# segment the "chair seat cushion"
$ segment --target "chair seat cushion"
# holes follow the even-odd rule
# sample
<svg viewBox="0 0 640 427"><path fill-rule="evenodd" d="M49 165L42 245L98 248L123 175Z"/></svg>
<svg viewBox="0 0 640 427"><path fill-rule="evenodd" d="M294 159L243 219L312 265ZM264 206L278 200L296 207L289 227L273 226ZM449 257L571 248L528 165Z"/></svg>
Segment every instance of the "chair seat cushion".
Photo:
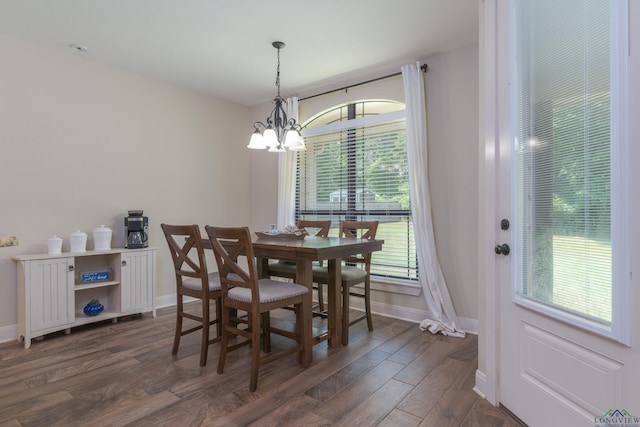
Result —
<svg viewBox="0 0 640 427"><path fill-rule="evenodd" d="M184 277L182 281L183 287L194 290L198 290L202 289L202 283L200 279L196 278L190 278ZM218 272L208 273L209 291L219 291L221 288L219 276Z"/></svg>
<svg viewBox="0 0 640 427"><path fill-rule="evenodd" d="M342 283L348 285L352 285L364 282L367 277L367 271L363 269L357 267L351 266L342 266L341 272L342 274ZM313 281L319 283L328 283L328 267L313 266Z"/></svg>
<svg viewBox="0 0 640 427"><path fill-rule="evenodd" d="M259 287L260 299L260 303L268 303L299 296L308 293L308 288L298 284L279 281L268 279L261 279L258 281ZM240 287L235 287L229 290L228 295L229 298L245 303L251 303L251 289Z"/></svg>

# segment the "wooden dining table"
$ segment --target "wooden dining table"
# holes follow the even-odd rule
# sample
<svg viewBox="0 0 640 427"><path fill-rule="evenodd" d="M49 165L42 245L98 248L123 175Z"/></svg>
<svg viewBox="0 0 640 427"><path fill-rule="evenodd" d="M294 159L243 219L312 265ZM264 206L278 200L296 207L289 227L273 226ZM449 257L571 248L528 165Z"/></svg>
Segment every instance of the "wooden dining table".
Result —
<svg viewBox="0 0 640 427"><path fill-rule="evenodd" d="M347 344L346 337L341 338L341 260L346 257L352 255L369 253L381 250L384 241L353 238L307 236L303 239L286 239L275 237L259 237L253 236L253 243L254 255L256 256L259 277L268 277L268 264L270 259L296 261L296 283L307 286L308 290L309 306L311 306L313 278L312 273L312 261L319 261L327 262L328 271L327 330L314 337L312 323L308 321L309 329L305 332L304 357L303 366L309 366L312 361L312 345L328 340L329 347L338 347L342 344ZM203 244L206 248L210 248L210 242L204 238ZM314 314L308 313L309 317Z"/></svg>

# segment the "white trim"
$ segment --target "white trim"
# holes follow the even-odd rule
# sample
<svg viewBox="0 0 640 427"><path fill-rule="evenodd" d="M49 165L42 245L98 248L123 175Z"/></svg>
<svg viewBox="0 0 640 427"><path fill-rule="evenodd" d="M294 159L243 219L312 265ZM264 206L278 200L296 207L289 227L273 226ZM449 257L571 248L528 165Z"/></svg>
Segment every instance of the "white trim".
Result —
<svg viewBox="0 0 640 427"><path fill-rule="evenodd" d="M611 50L611 116L620 118L611 122L611 140L617 142L612 145L611 160L612 191L611 198L611 219L612 225L611 236L612 258L612 336L626 346L631 346L630 313L631 252L629 234L630 226L629 211L631 196L629 188L629 160L630 155L629 144L629 66L629 26L628 15L624 12L629 10L628 2L624 0L619 3L612 3L611 25L612 33L610 42Z"/></svg>
<svg viewBox="0 0 640 427"><path fill-rule="evenodd" d="M368 116L340 122L336 122L324 125L303 129L302 133L303 137L307 137L312 136L335 132L342 130L388 122L404 119L406 115L405 110L401 110L393 112Z"/></svg>
<svg viewBox="0 0 640 427"><path fill-rule="evenodd" d="M480 3L479 15L480 39L480 100L479 111L480 162L479 233L479 278L485 290L481 296L483 331L479 338L479 361L483 370L482 383L476 383L476 387L481 390L486 399L494 405L499 404L498 364L499 334L499 301L496 274L495 254L490 253L497 240L495 233L498 214L496 210L496 169L498 150L499 130L497 126L498 102L498 54L498 20L499 6L497 0L486 0ZM508 2L502 2L503 7L506 3L508 12ZM499 13L505 13L502 8ZM480 377L476 376L476 382Z"/></svg>
<svg viewBox="0 0 640 427"><path fill-rule="evenodd" d="M14 341L18 341L18 324L10 325L0 327L0 343L10 342L16 340Z"/></svg>
<svg viewBox="0 0 640 427"><path fill-rule="evenodd" d="M372 312L378 315L416 323L416 327L428 314L425 310L415 309L382 303L372 302ZM18 341L18 325L15 324L2 327L0 327L0 343ZM464 332L477 335L478 333L478 319L460 318L459 319ZM170 294L161 296L156 298L156 308L164 308L176 305L176 294ZM363 301L359 298L353 298L350 303L352 308L356 310L364 311ZM184 297L185 302L195 301L195 299L190 297Z"/></svg>
<svg viewBox="0 0 640 427"><path fill-rule="evenodd" d="M417 283L408 281L379 278L373 278L370 285L372 290L412 296L419 296L422 292L422 287Z"/></svg>
<svg viewBox="0 0 640 427"><path fill-rule="evenodd" d="M475 379L475 386L473 387L473 391L477 393L478 395L484 399L486 399L486 395L484 391L485 390L486 390L487 385L487 381L486 376L482 371L478 370L476 370Z"/></svg>
<svg viewBox="0 0 640 427"><path fill-rule="evenodd" d="M160 296L156 298L156 308L163 308L168 307L175 306L177 302L176 294L170 294L166 295ZM184 303L195 301L198 299L192 297L184 296Z"/></svg>
<svg viewBox="0 0 640 427"><path fill-rule="evenodd" d="M371 301L371 310L373 314L382 316L416 323L418 325L426 318L431 315L425 310L412 308ZM459 317L460 324L464 332L471 334L478 335L478 319L462 318ZM350 309L364 311L364 301L360 298L350 298Z"/></svg>

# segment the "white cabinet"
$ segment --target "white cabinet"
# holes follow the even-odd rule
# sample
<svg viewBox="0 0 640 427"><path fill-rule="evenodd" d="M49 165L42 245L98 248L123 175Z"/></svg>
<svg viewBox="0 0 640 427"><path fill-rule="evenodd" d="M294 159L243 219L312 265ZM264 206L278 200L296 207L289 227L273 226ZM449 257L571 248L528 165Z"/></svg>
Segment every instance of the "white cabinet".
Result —
<svg viewBox="0 0 640 427"><path fill-rule="evenodd" d="M155 283L155 252L143 251L128 251L122 254L121 285L121 296L122 310L127 312L139 310L152 305L154 298L153 287L147 286L147 283Z"/></svg>
<svg viewBox="0 0 640 427"><path fill-rule="evenodd" d="M18 267L18 331L20 339L24 341L25 348L29 348L32 338L62 330L69 332L72 327L103 320L111 319L115 322L119 316L149 312L155 317L155 269L156 249L151 248L143 249L115 249L107 251L89 251L81 253L65 253L57 255L46 254L18 256L13 258ZM97 299L104 306L104 310L96 316L88 316L82 310L92 299ZM96 281L86 278L87 273L94 276L103 276Z"/></svg>

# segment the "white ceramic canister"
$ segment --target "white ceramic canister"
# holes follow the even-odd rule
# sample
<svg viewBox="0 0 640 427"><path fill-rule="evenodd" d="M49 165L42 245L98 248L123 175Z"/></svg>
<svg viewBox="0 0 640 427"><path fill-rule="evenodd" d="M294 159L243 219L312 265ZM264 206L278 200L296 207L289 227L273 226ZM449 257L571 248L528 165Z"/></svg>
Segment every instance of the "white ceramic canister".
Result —
<svg viewBox="0 0 640 427"><path fill-rule="evenodd" d="M110 250L111 248L112 230L104 225L100 225L100 226L92 230L94 245L94 250L99 251L106 250Z"/></svg>
<svg viewBox="0 0 640 427"><path fill-rule="evenodd" d="M48 239L48 254L61 254L61 250L63 241L63 239L55 235L54 236Z"/></svg>
<svg viewBox="0 0 640 427"><path fill-rule="evenodd" d="M86 252L87 234L79 230L74 231L76 232L71 233L69 238L70 242L70 252Z"/></svg>

